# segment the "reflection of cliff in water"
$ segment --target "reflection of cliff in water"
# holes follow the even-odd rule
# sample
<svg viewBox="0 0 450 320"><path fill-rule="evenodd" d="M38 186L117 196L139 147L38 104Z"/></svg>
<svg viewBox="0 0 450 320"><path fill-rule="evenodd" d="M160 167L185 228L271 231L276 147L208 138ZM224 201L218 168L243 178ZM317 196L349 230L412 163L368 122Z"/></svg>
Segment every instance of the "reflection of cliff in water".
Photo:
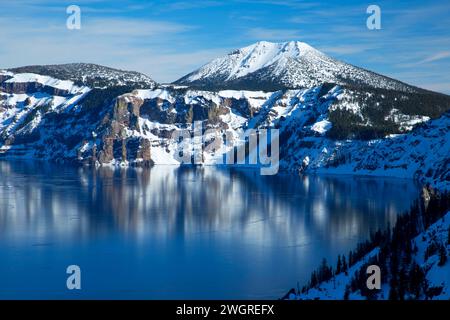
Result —
<svg viewBox="0 0 450 320"><path fill-rule="evenodd" d="M409 180L365 178L306 176L302 177L285 175L269 176L260 176L258 171L233 171L207 167L194 168L188 167L157 166L152 169L69 168L39 162L29 163L0 162L0 233L4 235L14 232L14 236L57 234L62 239L84 239L118 232L125 236L136 237L178 237L187 239L201 233L218 233L222 237L240 236L256 241L274 245L279 241L293 245L301 244L318 234L325 238L351 238L386 225L386 223L395 221L395 216L409 207L417 192L413 183Z"/></svg>

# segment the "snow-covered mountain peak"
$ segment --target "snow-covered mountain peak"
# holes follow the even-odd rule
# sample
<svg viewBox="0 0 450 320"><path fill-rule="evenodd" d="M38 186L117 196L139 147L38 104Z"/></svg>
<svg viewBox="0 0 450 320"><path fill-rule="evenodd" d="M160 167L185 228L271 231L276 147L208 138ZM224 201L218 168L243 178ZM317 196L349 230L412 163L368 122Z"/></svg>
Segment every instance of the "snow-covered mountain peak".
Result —
<svg viewBox="0 0 450 320"><path fill-rule="evenodd" d="M260 56L264 57L267 62L272 62L279 58L288 56L294 58L298 58L309 53L324 55L322 53L306 43L298 41L294 41L286 42L276 43L265 41L260 41L256 43L243 48L237 51L240 51L247 55Z"/></svg>
<svg viewBox="0 0 450 320"><path fill-rule="evenodd" d="M305 43L297 41L286 42L282 43L274 43L265 41L261 41L240 50L235 56L236 62L227 79L228 80L241 77L271 65L277 62L283 64L287 63L290 59L301 59L299 58L315 55L323 55L322 53Z"/></svg>
<svg viewBox="0 0 450 320"><path fill-rule="evenodd" d="M332 58L304 42L295 41L276 43L261 41L240 49L235 50L224 56L215 59L198 69L175 82L177 84L195 86L204 89L227 89L267 90L271 91L286 88L309 88L326 83L334 83L339 85L360 86L397 90L407 92L416 92L418 89L398 81L343 62Z"/></svg>
<svg viewBox="0 0 450 320"><path fill-rule="evenodd" d="M275 43L264 41L260 41L256 43L234 51L223 57L218 58L212 61L195 72L187 80L194 81L207 77L212 74L221 74L224 80L232 80L242 77L278 62L285 65L291 59L297 59L314 55L321 56L324 54L305 43L297 41L284 42L280 43Z"/></svg>

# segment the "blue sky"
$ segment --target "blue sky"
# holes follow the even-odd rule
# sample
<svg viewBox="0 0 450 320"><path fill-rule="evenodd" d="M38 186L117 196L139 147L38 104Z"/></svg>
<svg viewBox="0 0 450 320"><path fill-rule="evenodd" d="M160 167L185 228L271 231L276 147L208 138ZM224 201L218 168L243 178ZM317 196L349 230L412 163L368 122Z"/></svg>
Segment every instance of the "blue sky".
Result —
<svg viewBox="0 0 450 320"><path fill-rule="evenodd" d="M0 0L0 67L4 68L23 65L77 62L90 62L143 72L160 82L173 81L214 58L227 53L233 49L245 46L260 40L277 41L297 40L306 42L331 56L418 86L450 94L450 0L410 1L287 1L267 0L141 1L71 0ZM382 30L368 30L366 26L366 9L371 3L381 7ZM66 7L72 3L81 7L81 30L67 30L66 25Z"/></svg>

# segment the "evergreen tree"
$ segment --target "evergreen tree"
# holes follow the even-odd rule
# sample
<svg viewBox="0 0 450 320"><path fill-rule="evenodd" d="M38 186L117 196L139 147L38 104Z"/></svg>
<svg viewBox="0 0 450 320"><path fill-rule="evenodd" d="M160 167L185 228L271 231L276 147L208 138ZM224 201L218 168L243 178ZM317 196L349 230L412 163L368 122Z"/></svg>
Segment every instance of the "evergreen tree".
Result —
<svg viewBox="0 0 450 320"><path fill-rule="evenodd" d="M328 266L327 260L324 258L322 261L322 262L318 277L319 282L327 281L327 280L331 279L332 275L332 268Z"/></svg>
<svg viewBox="0 0 450 320"><path fill-rule="evenodd" d="M316 286L318 283L319 282L317 277L317 273L314 271L311 275L310 286L311 288Z"/></svg>
<svg viewBox="0 0 450 320"><path fill-rule="evenodd" d="M447 250L446 248L442 243L439 247L439 261L438 265L441 266L445 265L445 264L447 261Z"/></svg>
<svg viewBox="0 0 450 320"><path fill-rule="evenodd" d="M341 257L342 256L338 255L338 258L336 270L336 274L338 274L341 272L342 266L341 261Z"/></svg>
<svg viewBox="0 0 450 320"><path fill-rule="evenodd" d="M375 248L379 248L379 253L357 270L355 274L350 280L344 292L344 299L348 298L351 292L360 291L361 295L369 299L376 299L378 296L376 291L367 290L366 285L367 276L365 272L368 265L375 264L380 266L383 275L387 275L382 279L389 279L389 300L400 300L413 298L418 299L434 296L440 294L439 287L430 288L426 278L426 272L414 260L412 255L418 252L418 246L412 241L419 233L445 215L450 207L450 193L437 194L431 191L433 195L426 208L418 201L414 204L408 213L398 217L395 227L384 232L376 232L370 240L359 244L355 250L349 252L348 262L345 255L338 256L336 270L347 274L347 269L354 265ZM444 238L442 242L430 241L425 251L425 260L434 255L439 256L439 265L443 265L448 261L447 244L450 240ZM312 274L311 283L316 287L321 282L329 280L333 275L333 269L329 267L324 259L319 269ZM450 239L450 227L448 231ZM420 224L424 226L419 228Z"/></svg>
<svg viewBox="0 0 450 320"><path fill-rule="evenodd" d="M397 283L396 277L393 274L393 277L390 282L389 300L398 300Z"/></svg>
<svg viewBox="0 0 450 320"><path fill-rule="evenodd" d="M342 271L347 272L347 268L348 270L346 259L344 254L342 257Z"/></svg>
<svg viewBox="0 0 450 320"><path fill-rule="evenodd" d="M405 265L407 265L411 262L412 258L412 253L413 249L412 248L411 241L407 240L405 246L404 250L405 254L404 257L404 261Z"/></svg>
<svg viewBox="0 0 450 320"><path fill-rule="evenodd" d="M344 295L343 299L345 300L349 300L350 290L349 286L346 286L345 288Z"/></svg>
<svg viewBox="0 0 450 320"><path fill-rule="evenodd" d="M409 277L409 292L414 295L415 300L420 298L420 294L423 288L423 284L425 279L425 275L423 271L419 265L414 261L413 261L410 272Z"/></svg>
<svg viewBox="0 0 450 320"><path fill-rule="evenodd" d="M407 286L407 280L405 272L405 269L402 267L399 274L398 289L397 291L399 300L404 300Z"/></svg>

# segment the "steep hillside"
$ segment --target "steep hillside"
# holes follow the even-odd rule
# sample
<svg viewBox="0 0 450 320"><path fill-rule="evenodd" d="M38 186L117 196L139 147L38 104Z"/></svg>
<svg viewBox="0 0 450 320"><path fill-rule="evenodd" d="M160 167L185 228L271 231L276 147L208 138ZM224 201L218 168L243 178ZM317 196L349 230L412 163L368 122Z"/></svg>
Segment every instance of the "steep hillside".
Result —
<svg viewBox="0 0 450 320"><path fill-rule="evenodd" d="M374 234L369 241L359 244L356 249L345 255L339 256L336 268L329 266L325 259L320 268L312 274L310 282L299 292L294 289L284 298L293 299L303 299L340 300L344 299L359 300L365 299L374 300L446 300L450 299L450 211L448 211L450 204L450 194L440 194L429 188L423 188L423 203L416 203L407 214L401 216L392 230L381 230ZM380 267L381 275L381 289L368 290L366 282L368 277L366 270L369 265L376 265Z"/></svg>
<svg viewBox="0 0 450 320"><path fill-rule="evenodd" d="M340 140L326 139L298 129L297 125L289 126L284 130L286 139L281 146L281 167L288 170L303 173L362 174L360 175L392 176L417 179L424 183L430 183L444 190L450 189L450 160L449 156L450 144L450 114L446 113L441 118L422 124L406 134L392 135L385 138L366 141L356 140Z"/></svg>

